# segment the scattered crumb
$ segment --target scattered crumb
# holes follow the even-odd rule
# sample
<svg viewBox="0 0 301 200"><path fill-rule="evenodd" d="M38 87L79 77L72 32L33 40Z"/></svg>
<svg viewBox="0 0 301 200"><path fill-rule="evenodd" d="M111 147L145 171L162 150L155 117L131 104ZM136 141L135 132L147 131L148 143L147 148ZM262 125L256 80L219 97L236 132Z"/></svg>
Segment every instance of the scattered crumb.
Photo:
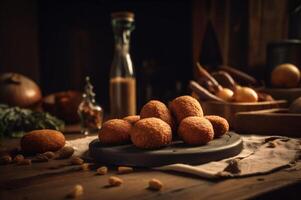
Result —
<svg viewBox="0 0 301 200"><path fill-rule="evenodd" d="M91 164L89 163L83 163L81 166L82 170L85 171L89 171L91 168Z"/></svg>
<svg viewBox="0 0 301 200"><path fill-rule="evenodd" d="M48 157L46 155L42 154L37 154L32 161L35 162L48 162Z"/></svg>
<svg viewBox="0 0 301 200"><path fill-rule="evenodd" d="M149 182L149 188L148 186L149 189L158 191L162 189L163 185L161 181L157 179L151 179Z"/></svg>
<svg viewBox="0 0 301 200"><path fill-rule="evenodd" d="M9 155L4 155L0 157L0 165L4 165L8 164L12 162L12 157Z"/></svg>
<svg viewBox="0 0 301 200"><path fill-rule="evenodd" d="M118 173L121 174L125 174L133 172L133 168L131 167L119 166L118 169Z"/></svg>
<svg viewBox="0 0 301 200"><path fill-rule="evenodd" d="M82 185L78 184L76 185L75 185L71 192L66 196L69 198L76 198L82 195L83 195L84 190Z"/></svg>
<svg viewBox="0 0 301 200"><path fill-rule="evenodd" d="M17 163L24 159L24 156L20 154L19 154L15 156L13 160L14 163Z"/></svg>
<svg viewBox="0 0 301 200"><path fill-rule="evenodd" d="M72 165L82 165L84 163L83 159L82 159L79 157L73 157L70 162L71 162Z"/></svg>
<svg viewBox="0 0 301 200"><path fill-rule="evenodd" d="M57 152L56 158L59 159L65 159L70 158L73 154L74 152L74 148L70 146L66 146L64 147L58 151Z"/></svg>
<svg viewBox="0 0 301 200"><path fill-rule="evenodd" d="M110 186L120 186L123 182L124 181L120 178L115 176L111 176L108 180Z"/></svg>
<svg viewBox="0 0 301 200"><path fill-rule="evenodd" d="M31 165L31 160L29 159L25 159L21 160L18 162L17 161L17 165Z"/></svg>
<svg viewBox="0 0 301 200"><path fill-rule="evenodd" d="M42 154L44 155L49 159L54 159L55 157L55 153L50 151L48 151Z"/></svg>
<svg viewBox="0 0 301 200"><path fill-rule="evenodd" d="M107 174L108 170L108 168L104 166L100 167L97 169L97 174L102 175L103 175Z"/></svg>

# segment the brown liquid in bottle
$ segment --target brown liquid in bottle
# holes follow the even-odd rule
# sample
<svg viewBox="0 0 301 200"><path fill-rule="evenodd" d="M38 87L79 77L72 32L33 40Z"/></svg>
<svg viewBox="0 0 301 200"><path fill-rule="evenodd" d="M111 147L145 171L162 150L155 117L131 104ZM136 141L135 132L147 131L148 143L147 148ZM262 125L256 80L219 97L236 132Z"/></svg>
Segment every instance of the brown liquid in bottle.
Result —
<svg viewBox="0 0 301 200"><path fill-rule="evenodd" d="M130 115L135 115L136 113L136 79L132 77L115 77L110 79L110 99L111 117L116 118L121 118Z"/></svg>

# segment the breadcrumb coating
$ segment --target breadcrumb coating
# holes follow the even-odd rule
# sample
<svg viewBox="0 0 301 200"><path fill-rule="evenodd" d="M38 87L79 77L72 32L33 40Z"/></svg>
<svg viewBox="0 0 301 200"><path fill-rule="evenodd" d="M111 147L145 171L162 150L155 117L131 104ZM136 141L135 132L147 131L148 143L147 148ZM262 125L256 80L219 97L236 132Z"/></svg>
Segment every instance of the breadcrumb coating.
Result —
<svg viewBox="0 0 301 200"><path fill-rule="evenodd" d="M162 147L167 145L171 143L172 139L172 132L171 127L167 123L162 120L158 118L147 118L139 120L132 129L131 134L131 139L134 145L139 148L146 149L154 149Z"/></svg>
<svg viewBox="0 0 301 200"><path fill-rule="evenodd" d="M214 137L214 132L213 127L209 120L205 119L204 117L200 117L192 116L184 119L181 122L178 129L178 133L181 138L186 144L193 145L202 145L206 144L211 141Z"/></svg>

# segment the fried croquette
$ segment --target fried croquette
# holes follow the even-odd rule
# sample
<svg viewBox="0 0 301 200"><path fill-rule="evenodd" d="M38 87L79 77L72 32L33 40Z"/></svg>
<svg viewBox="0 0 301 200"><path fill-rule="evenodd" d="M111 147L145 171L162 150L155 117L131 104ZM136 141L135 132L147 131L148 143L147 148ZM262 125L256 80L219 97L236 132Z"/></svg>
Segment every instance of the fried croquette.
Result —
<svg viewBox="0 0 301 200"><path fill-rule="evenodd" d="M169 110L165 104L157 100L152 100L150 101L142 107L140 114L141 119L153 117L158 118L164 121L170 125L173 131L174 129L175 131L175 123Z"/></svg>
<svg viewBox="0 0 301 200"><path fill-rule="evenodd" d="M209 120L211 123L213 127L214 131L214 136L215 138L220 137L228 132L229 128L229 126L228 122L225 118L218 116L213 115L209 115L204 117Z"/></svg>
<svg viewBox="0 0 301 200"><path fill-rule="evenodd" d="M181 96L174 99L170 104L170 108L172 113L176 118L178 123L179 123L185 118L190 116L194 116L203 117L203 111L201 106L199 102L194 98L190 96L186 95L187 96Z"/></svg>
<svg viewBox="0 0 301 200"><path fill-rule="evenodd" d="M171 127L167 123L162 120L161 119L152 117L153 118L147 118L139 120L133 127L131 131L131 139L134 145L139 148L146 149L156 149L167 145L171 143L172 139L172 132Z"/></svg>
<svg viewBox="0 0 301 200"><path fill-rule="evenodd" d="M125 120L119 119L113 119L106 121L102 126L101 130L100 130L98 135L99 139L102 144L109 144L113 145L120 144L124 144L130 142L130 131L132 127L132 124Z"/></svg>
<svg viewBox="0 0 301 200"><path fill-rule="evenodd" d="M125 120L132 124L133 125L138 121L140 120L140 116L138 115L129 115L131 116L124 117L123 120Z"/></svg>
<svg viewBox="0 0 301 200"><path fill-rule="evenodd" d="M206 144L214 138L214 132L213 127L209 120L205 119L207 118L201 117L192 116L184 119L181 122L178 129L178 133L181 138L186 144L193 145L202 145Z"/></svg>

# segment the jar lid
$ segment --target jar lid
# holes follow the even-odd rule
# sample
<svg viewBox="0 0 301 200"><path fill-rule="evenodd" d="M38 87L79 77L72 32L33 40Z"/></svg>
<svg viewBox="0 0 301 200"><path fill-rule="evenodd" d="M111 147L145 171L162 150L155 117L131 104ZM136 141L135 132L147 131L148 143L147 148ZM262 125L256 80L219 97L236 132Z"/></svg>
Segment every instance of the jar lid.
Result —
<svg viewBox="0 0 301 200"><path fill-rule="evenodd" d="M112 19L119 20L123 20L134 21L134 14L133 12L123 11L121 12L115 12L111 13L111 15Z"/></svg>

